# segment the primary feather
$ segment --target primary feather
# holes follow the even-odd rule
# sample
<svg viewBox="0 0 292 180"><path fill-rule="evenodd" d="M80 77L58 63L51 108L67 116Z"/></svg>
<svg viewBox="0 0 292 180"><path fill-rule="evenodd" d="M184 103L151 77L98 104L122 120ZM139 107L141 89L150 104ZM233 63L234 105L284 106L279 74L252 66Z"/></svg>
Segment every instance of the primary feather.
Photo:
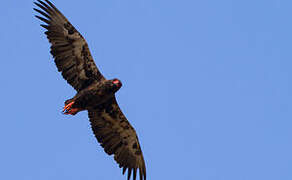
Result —
<svg viewBox="0 0 292 180"><path fill-rule="evenodd" d="M46 0L46 4L42 1L38 0L39 1L34 3L42 10L34 9L45 17L35 16L47 24L41 26L48 30L45 33L48 39L51 44L51 51L50 51L54 58L58 71L62 72L62 75L67 81L75 90L79 91L83 89L95 81L99 81L104 79L104 78L96 66L89 50L88 45L84 38L82 36L58 9L50 2Z"/></svg>

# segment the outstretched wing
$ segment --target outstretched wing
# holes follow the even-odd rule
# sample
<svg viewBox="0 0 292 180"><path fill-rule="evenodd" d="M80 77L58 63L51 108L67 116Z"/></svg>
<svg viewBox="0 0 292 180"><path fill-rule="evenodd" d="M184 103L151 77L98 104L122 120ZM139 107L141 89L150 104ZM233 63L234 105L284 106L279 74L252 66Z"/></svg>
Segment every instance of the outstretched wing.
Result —
<svg viewBox="0 0 292 180"><path fill-rule="evenodd" d="M139 142L135 131L121 111L116 101L115 96L107 102L99 106L88 111L89 117L93 131L98 141L104 149L106 153L110 155L114 154L115 161L119 164L120 168L123 168L123 175L128 168L128 180L130 179L132 171L133 173L133 179L135 180L136 178L137 169L139 169L140 180L146 180L146 168L143 156Z"/></svg>
<svg viewBox="0 0 292 180"><path fill-rule="evenodd" d="M52 3L47 0L44 2L40 0L34 3L42 10L33 8L44 17L36 16L36 17L46 23L46 25L40 25L48 30L45 33L51 44L51 53L55 59L55 63L58 69L62 74L63 78L67 80L67 81L75 90L79 91L86 87L95 81L100 81L104 78L97 68L94 62L89 50L88 45L85 40L82 36L71 24L66 18Z"/></svg>

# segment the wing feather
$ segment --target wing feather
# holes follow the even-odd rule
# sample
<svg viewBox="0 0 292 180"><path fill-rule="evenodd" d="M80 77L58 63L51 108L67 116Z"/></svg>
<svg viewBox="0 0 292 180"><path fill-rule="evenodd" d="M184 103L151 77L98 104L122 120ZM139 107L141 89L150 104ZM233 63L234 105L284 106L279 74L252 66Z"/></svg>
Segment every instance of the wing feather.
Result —
<svg viewBox="0 0 292 180"><path fill-rule="evenodd" d="M114 154L114 160L118 163L120 168L123 168L123 175L128 169L128 180L132 176L134 180L136 179L137 169L139 169L140 180L146 180L146 168L141 148L139 142L138 138L135 131L121 111L117 103L115 97L108 101L108 102L91 109L88 112L89 117L94 134L98 141L104 149L106 153L110 155Z"/></svg>
<svg viewBox="0 0 292 180"><path fill-rule="evenodd" d="M51 44L51 53L55 59L55 63L58 69L58 71L62 72L63 77L75 90L79 91L96 81L104 80L104 78L97 68L91 55L87 43L80 33L76 30L66 18L50 1L46 0L44 1L38 0L34 3L41 9L34 8L34 10L44 17L36 15L37 18L46 23L41 25L43 27L47 30L45 33Z"/></svg>

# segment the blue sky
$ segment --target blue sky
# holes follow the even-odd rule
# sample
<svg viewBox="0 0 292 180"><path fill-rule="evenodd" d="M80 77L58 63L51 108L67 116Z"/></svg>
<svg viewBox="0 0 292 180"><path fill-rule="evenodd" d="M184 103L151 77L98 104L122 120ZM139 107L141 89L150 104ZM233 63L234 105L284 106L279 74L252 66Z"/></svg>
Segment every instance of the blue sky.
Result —
<svg viewBox="0 0 292 180"><path fill-rule="evenodd" d="M292 180L292 153L291 137L292 119L291 53L292 31L291 11L292 1L284 0L260 0L256 1L214 0L118 0L96 1L57 0L53 2L82 34L86 39L96 63L106 77L110 79L116 77L122 80L123 86L117 94L118 101L123 111L137 131L147 165L148 179L235 180ZM0 20L1 48L0 74L1 90L0 160L0 179L42 180L61 179L79 180L108 179L117 180L126 179L112 158L106 155L95 139L91 130L86 111L73 117L60 114L64 101L75 94L74 90L64 81L58 72L49 53L49 44L38 21L34 16L32 0L19 1L11 0L1 2Z"/></svg>

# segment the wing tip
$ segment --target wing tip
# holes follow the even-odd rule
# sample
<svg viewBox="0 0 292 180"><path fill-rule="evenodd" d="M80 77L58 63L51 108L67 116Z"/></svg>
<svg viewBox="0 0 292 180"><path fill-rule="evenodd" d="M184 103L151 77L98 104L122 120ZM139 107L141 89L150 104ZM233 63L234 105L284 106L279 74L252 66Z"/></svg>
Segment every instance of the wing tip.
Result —
<svg viewBox="0 0 292 180"><path fill-rule="evenodd" d="M49 20L37 15L35 15L35 17L48 24L50 24L50 21Z"/></svg>
<svg viewBox="0 0 292 180"><path fill-rule="evenodd" d="M130 180L132 169L133 168L128 168L128 176L127 180Z"/></svg>
<svg viewBox="0 0 292 180"><path fill-rule="evenodd" d="M122 174L124 175L126 171L127 167L125 167L124 165Z"/></svg>

